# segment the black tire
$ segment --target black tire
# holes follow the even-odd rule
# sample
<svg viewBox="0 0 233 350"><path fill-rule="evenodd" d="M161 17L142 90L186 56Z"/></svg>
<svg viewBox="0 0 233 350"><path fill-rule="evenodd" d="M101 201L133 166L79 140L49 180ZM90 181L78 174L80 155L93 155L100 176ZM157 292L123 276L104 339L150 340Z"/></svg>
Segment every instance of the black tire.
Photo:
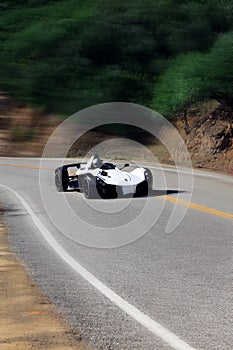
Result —
<svg viewBox="0 0 233 350"><path fill-rule="evenodd" d="M96 186L94 179L92 179L88 176L85 176L83 179L82 184L82 188L85 198L90 199L95 198L97 197L97 193Z"/></svg>
<svg viewBox="0 0 233 350"><path fill-rule="evenodd" d="M104 187L97 183L96 186L97 193L100 198L105 199L111 199L119 197L116 191L116 186L114 185L107 185L107 183Z"/></svg>
<svg viewBox="0 0 233 350"><path fill-rule="evenodd" d="M58 192L63 192L67 191L69 183L69 178L68 174L67 167L60 167L55 170L55 185Z"/></svg>
<svg viewBox="0 0 233 350"><path fill-rule="evenodd" d="M147 168L145 168L145 179L147 182L148 186L148 190L151 191L153 187L153 176L151 170Z"/></svg>
<svg viewBox="0 0 233 350"><path fill-rule="evenodd" d="M149 186L147 181L146 180L141 183L137 185L135 196L138 197L144 196L148 196Z"/></svg>
<svg viewBox="0 0 233 350"><path fill-rule="evenodd" d="M151 170L147 168L145 168L145 180L139 184L137 186L135 195L138 196L148 196L148 194L152 191L153 185L153 176Z"/></svg>
<svg viewBox="0 0 233 350"><path fill-rule="evenodd" d="M103 189L101 185L97 184L96 185L96 189L98 194L100 198L105 199L107 198L107 196Z"/></svg>

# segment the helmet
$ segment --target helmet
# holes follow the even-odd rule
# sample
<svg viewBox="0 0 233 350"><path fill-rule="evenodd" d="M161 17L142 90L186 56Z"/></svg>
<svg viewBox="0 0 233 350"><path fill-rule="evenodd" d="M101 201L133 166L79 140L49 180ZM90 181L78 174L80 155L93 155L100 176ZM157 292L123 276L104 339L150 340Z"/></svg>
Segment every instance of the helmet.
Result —
<svg viewBox="0 0 233 350"><path fill-rule="evenodd" d="M97 168L101 166L102 162L98 155L95 155L92 163L94 168Z"/></svg>

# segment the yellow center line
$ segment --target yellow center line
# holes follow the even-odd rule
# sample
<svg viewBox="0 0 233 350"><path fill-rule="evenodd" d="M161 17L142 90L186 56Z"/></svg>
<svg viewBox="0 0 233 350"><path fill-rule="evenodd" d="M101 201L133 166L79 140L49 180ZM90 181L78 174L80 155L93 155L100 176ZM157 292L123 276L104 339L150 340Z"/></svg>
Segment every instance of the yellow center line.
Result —
<svg viewBox="0 0 233 350"><path fill-rule="evenodd" d="M52 171L55 169L49 168L43 168L32 166L26 165L12 164L8 164L0 163L0 166L7 167L7 166L12 167L23 168L37 170L48 170Z"/></svg>
<svg viewBox="0 0 233 350"><path fill-rule="evenodd" d="M158 198L162 198L169 202L176 203L183 206L199 211L209 214L227 219L233 220L233 214L218 210L208 207L194 203L186 201L181 199L177 199L177 198L165 195ZM38 170L45 170L54 171L54 169L50 168L43 168L25 165L13 164L1 164L0 162L0 166L7 166L20 168L24 168Z"/></svg>
<svg viewBox="0 0 233 350"><path fill-rule="evenodd" d="M174 203L191 208L195 210L201 211L205 213L206 213L220 217L233 220L233 214L218 210L194 203L190 202L180 199L175 198L170 196L165 196L167 195L161 197L168 201Z"/></svg>
<svg viewBox="0 0 233 350"><path fill-rule="evenodd" d="M30 312L26 312L26 315L40 315L46 313L42 311L32 311Z"/></svg>

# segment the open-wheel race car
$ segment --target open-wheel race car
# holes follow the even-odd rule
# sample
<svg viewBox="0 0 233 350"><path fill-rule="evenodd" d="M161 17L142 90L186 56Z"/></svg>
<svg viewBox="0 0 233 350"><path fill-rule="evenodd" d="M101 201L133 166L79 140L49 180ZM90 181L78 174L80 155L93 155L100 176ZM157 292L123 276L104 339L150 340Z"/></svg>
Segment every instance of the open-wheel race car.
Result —
<svg viewBox="0 0 233 350"><path fill-rule="evenodd" d="M129 166L129 164L124 164L124 166L120 168L112 163L102 161L96 153L85 163L79 163L64 165L55 169L55 181L56 189L60 192L68 191L68 188L83 192L86 198L114 198L128 195L143 196L147 196L153 185L153 177L151 172L148 168L138 167L129 172L121 170ZM68 168L76 168L75 171L70 172Z"/></svg>

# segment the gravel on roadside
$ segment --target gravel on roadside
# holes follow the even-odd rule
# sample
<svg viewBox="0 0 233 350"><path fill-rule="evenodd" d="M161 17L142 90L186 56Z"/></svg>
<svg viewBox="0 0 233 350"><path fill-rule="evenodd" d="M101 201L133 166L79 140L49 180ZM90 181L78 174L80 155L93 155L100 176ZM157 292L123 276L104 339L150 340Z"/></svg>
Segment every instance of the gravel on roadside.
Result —
<svg viewBox="0 0 233 350"><path fill-rule="evenodd" d="M7 229L4 224L1 213L0 214L0 350L25 350L34 349L39 350L43 349L62 350L86 350L90 349L82 340L78 335L72 333L68 326L60 317L56 312L54 307L33 282L24 267L11 252L7 242Z"/></svg>

